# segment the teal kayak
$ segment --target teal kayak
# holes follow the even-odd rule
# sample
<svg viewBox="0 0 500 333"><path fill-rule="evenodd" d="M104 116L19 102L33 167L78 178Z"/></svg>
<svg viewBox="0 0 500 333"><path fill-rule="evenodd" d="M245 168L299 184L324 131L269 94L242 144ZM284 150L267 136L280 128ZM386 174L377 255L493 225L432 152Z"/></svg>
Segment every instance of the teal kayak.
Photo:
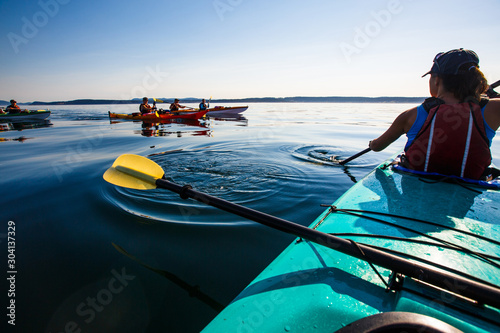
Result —
<svg viewBox="0 0 500 333"><path fill-rule="evenodd" d="M52 111L46 110L27 110L17 113L4 113L0 114L0 122L23 122L38 121L43 120L49 117Z"/></svg>
<svg viewBox="0 0 500 333"><path fill-rule="evenodd" d="M395 171L387 161L379 166L356 184L330 206L309 226L311 236L296 239L260 274L204 329L203 333L220 332L402 332L500 332L500 190L475 185L430 181L415 175ZM340 238L343 242L329 244L329 240L321 238L321 232Z"/></svg>

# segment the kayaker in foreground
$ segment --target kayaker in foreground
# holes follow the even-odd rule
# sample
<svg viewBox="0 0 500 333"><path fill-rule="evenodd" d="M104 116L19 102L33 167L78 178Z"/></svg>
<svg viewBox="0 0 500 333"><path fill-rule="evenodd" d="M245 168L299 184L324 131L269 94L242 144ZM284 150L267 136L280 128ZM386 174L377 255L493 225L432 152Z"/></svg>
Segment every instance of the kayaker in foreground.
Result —
<svg viewBox="0 0 500 333"><path fill-rule="evenodd" d="M146 97L143 98L143 103L139 105L141 106L139 108L141 115L144 114L145 114L153 112L156 108L153 106L152 108L148 103L148 98Z"/></svg>
<svg viewBox="0 0 500 333"><path fill-rule="evenodd" d="M491 143L496 131L500 126L500 99L481 99L481 95L485 93L489 87L483 73L479 69L479 58L474 51L462 49L456 49L436 55L431 70L423 76L430 74L429 85L431 98L426 99L423 104L403 112L395 120L386 132L376 139L370 141L369 146L374 152L383 150L405 133L408 139L401 160L402 166L413 170L457 176L472 179L483 179L491 163Z"/></svg>

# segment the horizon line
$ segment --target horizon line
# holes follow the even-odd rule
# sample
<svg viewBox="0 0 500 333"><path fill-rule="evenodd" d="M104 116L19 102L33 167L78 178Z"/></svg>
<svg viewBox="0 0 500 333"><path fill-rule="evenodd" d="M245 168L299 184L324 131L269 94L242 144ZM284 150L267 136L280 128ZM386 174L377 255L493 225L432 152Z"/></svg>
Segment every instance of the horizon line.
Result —
<svg viewBox="0 0 500 333"><path fill-rule="evenodd" d="M379 96L375 97L361 96L300 96L278 97L272 97L256 97L234 98L223 98L211 99L212 102L220 101L221 102L259 102L260 99L263 102L295 102L290 99L307 99L312 101L315 99L354 99L373 100L382 99L411 100L424 99L427 97L394 96ZM129 103L135 103L142 100L142 96L130 99L113 99L91 98L81 98L68 100L48 101L41 101L37 100L29 102L19 102L16 104L25 105L32 105L33 103L40 104L64 104L68 103L75 104L79 102L86 102L83 104L94 104L91 102L98 102L95 104L104 104L103 102L128 104ZM207 100L206 98L187 97L183 98L177 98L183 101L189 102L200 101L203 99ZM168 100L169 102L174 100L174 97L163 97L161 98L155 98L163 101ZM9 103L9 100L0 100L3 102Z"/></svg>

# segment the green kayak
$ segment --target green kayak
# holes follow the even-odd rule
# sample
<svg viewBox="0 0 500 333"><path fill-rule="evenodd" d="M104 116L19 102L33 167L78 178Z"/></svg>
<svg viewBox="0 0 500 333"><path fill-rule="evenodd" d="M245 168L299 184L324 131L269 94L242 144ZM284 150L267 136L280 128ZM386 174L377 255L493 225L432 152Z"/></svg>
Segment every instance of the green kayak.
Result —
<svg viewBox="0 0 500 333"><path fill-rule="evenodd" d="M500 191L472 185L431 181L412 175L395 171L385 162L351 188L310 225L304 233L309 235L297 239L259 275L202 332L343 332L500 332ZM321 237L322 233L333 235L339 242Z"/></svg>
<svg viewBox="0 0 500 333"><path fill-rule="evenodd" d="M46 110L23 110L22 112L16 113L0 113L0 122L34 122L43 120L49 117L52 111Z"/></svg>

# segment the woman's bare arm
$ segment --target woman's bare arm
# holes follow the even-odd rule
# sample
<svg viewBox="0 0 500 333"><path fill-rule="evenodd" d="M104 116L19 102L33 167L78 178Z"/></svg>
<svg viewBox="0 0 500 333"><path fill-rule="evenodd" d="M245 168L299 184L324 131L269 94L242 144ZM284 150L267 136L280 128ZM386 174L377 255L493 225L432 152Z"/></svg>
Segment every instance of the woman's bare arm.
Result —
<svg viewBox="0 0 500 333"><path fill-rule="evenodd" d="M417 113L417 107L402 112L394 121L386 132L376 139L370 141L369 147L374 151L380 151L384 149L399 138L402 135L408 132L416 119Z"/></svg>

